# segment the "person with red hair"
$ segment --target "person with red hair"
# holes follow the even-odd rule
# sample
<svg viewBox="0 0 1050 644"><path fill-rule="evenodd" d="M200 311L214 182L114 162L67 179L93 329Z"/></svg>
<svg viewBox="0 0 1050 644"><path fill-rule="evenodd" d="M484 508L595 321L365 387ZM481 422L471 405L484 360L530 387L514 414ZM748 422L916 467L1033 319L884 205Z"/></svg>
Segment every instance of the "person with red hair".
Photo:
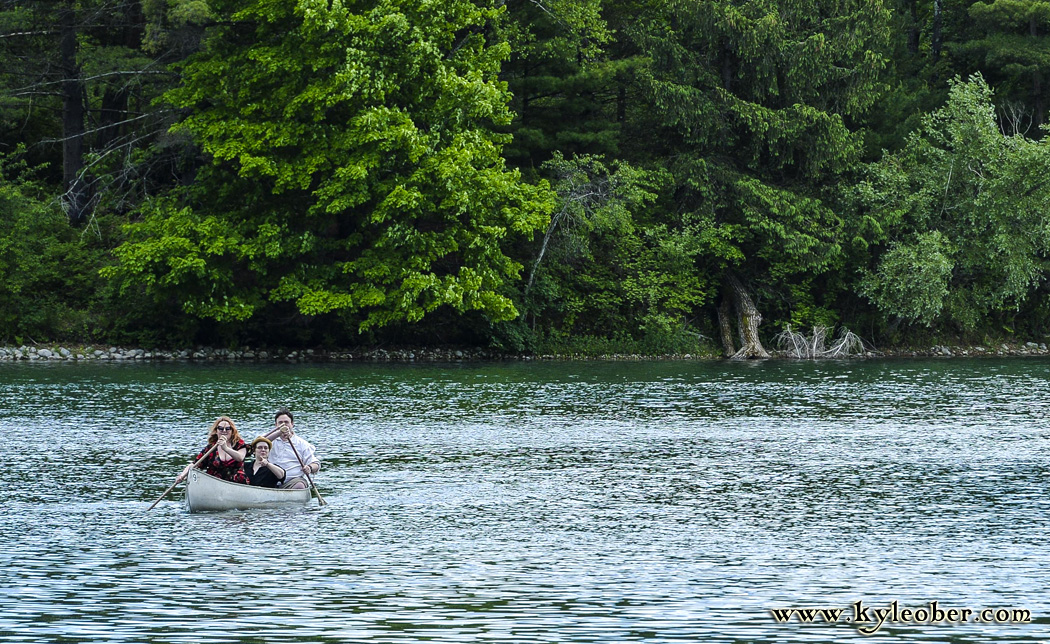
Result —
<svg viewBox="0 0 1050 644"><path fill-rule="evenodd" d="M196 468L205 470L208 474L221 479L237 483L247 484L248 480L243 470L243 462L247 452L247 445L240 435L233 421L228 416L220 416L210 427L207 445L199 451L193 462L199 461L214 447L209 456L198 464ZM192 466L190 463L176 478L176 484L187 476Z"/></svg>

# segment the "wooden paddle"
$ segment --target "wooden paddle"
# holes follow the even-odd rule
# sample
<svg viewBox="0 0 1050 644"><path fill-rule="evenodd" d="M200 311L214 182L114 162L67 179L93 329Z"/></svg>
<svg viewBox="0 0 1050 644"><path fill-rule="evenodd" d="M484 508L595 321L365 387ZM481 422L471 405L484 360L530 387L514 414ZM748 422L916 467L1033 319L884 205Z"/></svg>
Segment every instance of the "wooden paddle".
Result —
<svg viewBox="0 0 1050 644"><path fill-rule="evenodd" d="M181 481L177 477L176 481L147 509L147 511L151 510ZM193 464L190 469L195 468L209 456L213 453L219 444L217 443L207 450L204 455Z"/></svg>
<svg viewBox="0 0 1050 644"><path fill-rule="evenodd" d="M297 451L292 440L292 436L288 436L288 442L301 467L303 473L306 477L316 495L319 502L319 506L324 506L326 503L321 496L309 473L309 472Z"/></svg>

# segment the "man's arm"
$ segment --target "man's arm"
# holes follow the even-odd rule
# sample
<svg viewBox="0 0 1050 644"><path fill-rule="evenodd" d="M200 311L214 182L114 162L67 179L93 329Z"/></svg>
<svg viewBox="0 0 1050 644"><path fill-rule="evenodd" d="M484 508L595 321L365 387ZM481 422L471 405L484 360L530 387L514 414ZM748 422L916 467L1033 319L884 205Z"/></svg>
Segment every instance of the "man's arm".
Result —
<svg viewBox="0 0 1050 644"><path fill-rule="evenodd" d="M316 451L313 445L303 440L304 450L303 457L303 461L306 470L311 474L315 474L320 470L321 464L320 460L316 455Z"/></svg>

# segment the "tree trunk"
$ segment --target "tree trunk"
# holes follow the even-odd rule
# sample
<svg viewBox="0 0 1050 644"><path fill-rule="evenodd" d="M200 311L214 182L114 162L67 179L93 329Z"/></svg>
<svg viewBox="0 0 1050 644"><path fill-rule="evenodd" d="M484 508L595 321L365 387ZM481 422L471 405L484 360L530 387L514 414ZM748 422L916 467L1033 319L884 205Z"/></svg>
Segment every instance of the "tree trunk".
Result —
<svg viewBox="0 0 1050 644"><path fill-rule="evenodd" d="M107 84L101 99L98 121L98 133L94 146L95 150L105 150L134 126L122 125L129 116L129 101L131 94L131 82L121 82L114 84ZM132 2L125 6L128 21L119 27L111 42L134 51L141 47L145 31L145 19L142 13L141 2Z"/></svg>
<svg viewBox="0 0 1050 644"><path fill-rule="evenodd" d="M84 165L83 149L85 126L85 113L84 90L80 75L80 68L76 59L78 54L76 16L75 4L70 0L64 4L59 16L61 69L62 77L61 83L63 102L62 114L63 132L63 181L65 190L63 201L68 220L75 225L83 223L88 214L88 189L81 175Z"/></svg>
<svg viewBox="0 0 1050 644"><path fill-rule="evenodd" d="M907 49L909 53L913 55L918 54L920 42L920 30L918 12L918 0L910 0L909 14L910 22L907 32Z"/></svg>
<svg viewBox="0 0 1050 644"><path fill-rule="evenodd" d="M554 231L557 226L566 213L566 209L564 207L561 211L553 216L544 236L541 247L530 273L524 292L525 296L529 293L533 284L536 273L545 253Z"/></svg>
<svg viewBox="0 0 1050 644"><path fill-rule="evenodd" d="M129 93L125 86L118 89L109 88L105 91L101 99L99 111L99 125L96 145L96 149L105 149L119 138L123 128L120 124L127 118Z"/></svg>
<svg viewBox="0 0 1050 644"><path fill-rule="evenodd" d="M733 67L731 62L732 51L727 40L723 45L722 70L721 68L723 87L730 92L733 84Z"/></svg>
<svg viewBox="0 0 1050 644"><path fill-rule="evenodd" d="M725 282L733 296L734 305L736 309L738 326L742 347L732 355L732 359L759 358L766 358L771 357L761 344L758 330L762 317L743 284L734 275L728 275Z"/></svg>
<svg viewBox="0 0 1050 644"><path fill-rule="evenodd" d="M933 5L934 14L933 19L931 46L931 54L934 61L939 60L942 44L942 0L934 0Z"/></svg>
<svg viewBox="0 0 1050 644"><path fill-rule="evenodd" d="M723 296L717 312L723 347L723 353L724 357L729 358L733 356L736 351L733 340L731 316L731 304L732 296L727 290Z"/></svg>
<svg viewBox="0 0 1050 644"><path fill-rule="evenodd" d="M1041 70L1037 67L1033 73L1033 92L1034 122L1035 130L1040 138L1042 138L1042 126L1045 120L1044 112L1045 108L1043 97ZM1033 40L1039 37L1038 28L1038 24L1034 15L1030 20L1029 30Z"/></svg>

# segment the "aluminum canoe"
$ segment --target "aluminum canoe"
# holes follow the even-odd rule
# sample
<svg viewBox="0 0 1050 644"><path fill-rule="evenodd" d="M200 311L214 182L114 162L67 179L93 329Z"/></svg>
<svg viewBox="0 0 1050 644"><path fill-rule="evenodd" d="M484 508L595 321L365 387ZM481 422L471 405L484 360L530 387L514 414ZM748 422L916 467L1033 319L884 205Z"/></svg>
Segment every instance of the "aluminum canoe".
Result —
<svg viewBox="0 0 1050 644"><path fill-rule="evenodd" d="M287 490L261 487L229 482L212 476L199 469L193 469L189 472L186 493L186 504L189 512L201 512L263 508L275 508L301 506L309 503L312 497L310 488Z"/></svg>

